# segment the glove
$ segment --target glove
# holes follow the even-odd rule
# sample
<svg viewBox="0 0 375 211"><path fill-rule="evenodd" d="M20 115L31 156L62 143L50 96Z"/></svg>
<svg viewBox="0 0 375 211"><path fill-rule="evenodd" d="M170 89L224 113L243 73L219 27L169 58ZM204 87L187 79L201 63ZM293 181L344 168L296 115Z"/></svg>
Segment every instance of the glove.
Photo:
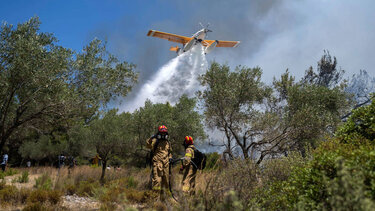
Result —
<svg viewBox="0 0 375 211"><path fill-rule="evenodd" d="M184 169L182 165L181 168L179 170L179 174L183 174L183 171Z"/></svg>

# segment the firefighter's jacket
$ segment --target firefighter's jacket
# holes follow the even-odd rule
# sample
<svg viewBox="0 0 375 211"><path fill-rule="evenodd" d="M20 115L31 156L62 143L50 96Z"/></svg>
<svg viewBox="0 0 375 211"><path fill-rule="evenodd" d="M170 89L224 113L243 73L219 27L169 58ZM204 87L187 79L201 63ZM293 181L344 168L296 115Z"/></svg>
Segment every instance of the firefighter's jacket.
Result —
<svg viewBox="0 0 375 211"><path fill-rule="evenodd" d="M186 148L185 153L185 154L183 162L183 166L184 168L188 167L191 163L193 158L194 158L194 151L195 147L194 145L190 145Z"/></svg>
<svg viewBox="0 0 375 211"><path fill-rule="evenodd" d="M171 150L171 146L168 140L157 139L155 138L151 138L146 141L147 147L151 149L153 154L152 161L152 189L157 191L168 190L169 182L169 159L172 158Z"/></svg>
<svg viewBox="0 0 375 211"><path fill-rule="evenodd" d="M151 138L147 140L147 148L151 149L153 154L152 162L153 161L165 163L168 163L170 158L172 158L170 142L168 140L164 140L153 138Z"/></svg>
<svg viewBox="0 0 375 211"><path fill-rule="evenodd" d="M194 149L195 149L194 145L190 145L186 148L185 152L185 156L183 162L183 168L184 170L182 184L182 188L183 192L188 192L193 193L195 188L195 181L196 177L197 169L192 163L192 159L194 158Z"/></svg>

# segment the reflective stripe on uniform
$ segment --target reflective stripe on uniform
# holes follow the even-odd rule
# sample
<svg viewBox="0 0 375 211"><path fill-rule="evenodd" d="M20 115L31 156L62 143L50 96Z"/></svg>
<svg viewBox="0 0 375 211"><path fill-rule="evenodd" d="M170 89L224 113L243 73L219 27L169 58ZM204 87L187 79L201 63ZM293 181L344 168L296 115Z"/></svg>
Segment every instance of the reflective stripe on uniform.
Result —
<svg viewBox="0 0 375 211"><path fill-rule="evenodd" d="M155 190L159 190L157 191L161 190L161 187L159 186L155 186L151 189Z"/></svg>
<svg viewBox="0 0 375 211"><path fill-rule="evenodd" d="M184 185L182 188L183 193L184 192L188 192L190 188L189 185Z"/></svg>
<svg viewBox="0 0 375 211"><path fill-rule="evenodd" d="M185 157L192 157L192 154L191 153L187 153L186 152Z"/></svg>

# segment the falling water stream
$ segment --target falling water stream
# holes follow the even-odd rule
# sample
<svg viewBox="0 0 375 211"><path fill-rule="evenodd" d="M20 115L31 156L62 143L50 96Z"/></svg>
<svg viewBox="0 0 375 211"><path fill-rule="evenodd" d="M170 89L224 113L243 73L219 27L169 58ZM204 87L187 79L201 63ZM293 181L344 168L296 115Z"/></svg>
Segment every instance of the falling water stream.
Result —
<svg viewBox="0 0 375 211"><path fill-rule="evenodd" d="M200 86L198 79L198 77L206 71L208 66L202 45L195 45L192 49L169 61L156 72L141 88L134 99L125 104L123 110L126 111L133 111L138 108L143 106L145 101L148 99L155 103L163 103L168 102L172 104L176 103L180 97L184 94L190 97L194 96L195 92L199 90Z"/></svg>

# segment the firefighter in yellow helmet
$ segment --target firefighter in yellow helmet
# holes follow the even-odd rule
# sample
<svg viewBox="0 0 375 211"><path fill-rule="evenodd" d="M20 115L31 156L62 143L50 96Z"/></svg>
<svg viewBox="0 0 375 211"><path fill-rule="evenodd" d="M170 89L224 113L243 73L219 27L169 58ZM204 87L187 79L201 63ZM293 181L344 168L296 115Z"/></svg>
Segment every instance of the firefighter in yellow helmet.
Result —
<svg viewBox="0 0 375 211"><path fill-rule="evenodd" d="M190 136L186 136L184 140L183 144L185 148L185 156L183 162L183 163L180 169L180 173L183 174L182 187L183 192L191 194L194 194L195 185L195 181L197 170L197 166L191 161L194 157L194 153L195 147L193 144L193 138Z"/></svg>
<svg viewBox="0 0 375 211"><path fill-rule="evenodd" d="M146 143L147 147L151 149L152 157L151 156L152 162L152 190L159 192L161 199L163 196L165 191L168 191L169 181L169 161L172 157L171 150L171 145L168 139L168 130L166 126L162 125L163 126L159 126L157 134L148 139Z"/></svg>

